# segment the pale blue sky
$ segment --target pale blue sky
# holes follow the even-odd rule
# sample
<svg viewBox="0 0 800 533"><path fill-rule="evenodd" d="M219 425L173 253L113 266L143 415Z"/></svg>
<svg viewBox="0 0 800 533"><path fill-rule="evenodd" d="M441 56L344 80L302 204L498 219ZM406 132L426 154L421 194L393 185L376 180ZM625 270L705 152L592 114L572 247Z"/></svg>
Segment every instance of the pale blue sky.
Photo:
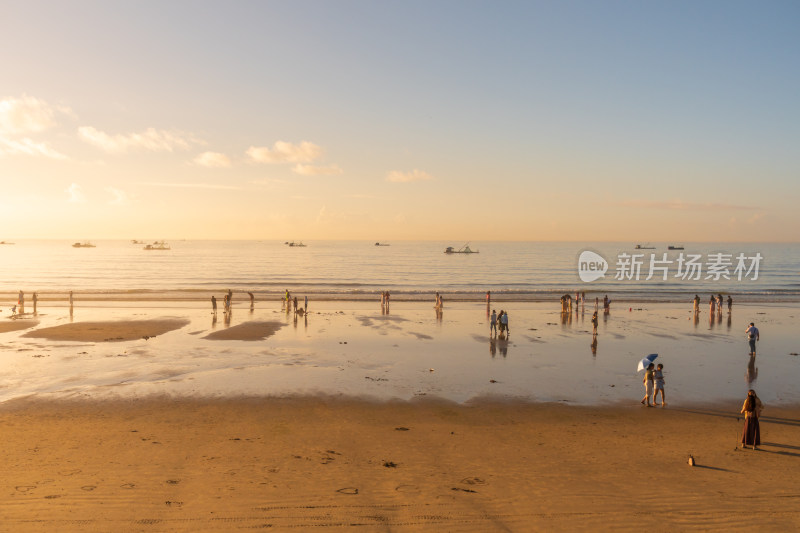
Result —
<svg viewBox="0 0 800 533"><path fill-rule="evenodd" d="M796 240L800 126L800 5L796 2L391 2L341 1L242 2L4 2L0 24L0 172L4 191L0 199L1 237L125 238L363 238L371 240L433 238L563 240ZM20 222L31 204L42 206L36 221Z"/></svg>

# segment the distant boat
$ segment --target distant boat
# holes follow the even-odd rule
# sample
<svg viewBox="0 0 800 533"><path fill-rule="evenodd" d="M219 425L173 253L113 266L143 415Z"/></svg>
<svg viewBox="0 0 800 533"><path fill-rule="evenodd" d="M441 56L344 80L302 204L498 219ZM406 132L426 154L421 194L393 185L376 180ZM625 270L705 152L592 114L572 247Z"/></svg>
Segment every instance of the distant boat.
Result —
<svg viewBox="0 0 800 533"><path fill-rule="evenodd" d="M293 242L288 242L284 243L286 244L290 247L306 247L306 245L301 242L297 242L291 241Z"/></svg>
<svg viewBox="0 0 800 533"><path fill-rule="evenodd" d="M383 243L377 242L376 241L375 246L389 246L391 245L387 243Z"/></svg>
<svg viewBox="0 0 800 533"><path fill-rule="evenodd" d="M0 245L11 245L16 244L12 242L0 241Z"/></svg>
<svg viewBox="0 0 800 533"><path fill-rule="evenodd" d="M668 248L668 250L684 250L684 248L683 246L675 245L669 245Z"/></svg>
<svg viewBox="0 0 800 533"><path fill-rule="evenodd" d="M447 247L444 252L446 254L452 254L459 253L466 254L479 253L479 250L471 250L468 243L463 246L457 250L453 247Z"/></svg>
<svg viewBox="0 0 800 533"><path fill-rule="evenodd" d="M148 244L142 249L147 250L171 250L170 246L166 243L163 241L156 241L152 244Z"/></svg>
<svg viewBox="0 0 800 533"><path fill-rule="evenodd" d="M654 246L646 245L637 244L636 246L635 244L635 249L655 249L655 247Z"/></svg>
<svg viewBox="0 0 800 533"><path fill-rule="evenodd" d="M72 247L77 248L92 248L96 247L96 246L88 241L86 241L82 243L80 242L76 242L72 244Z"/></svg>
<svg viewBox="0 0 800 533"><path fill-rule="evenodd" d="M144 242L139 240L134 239L130 241L132 242L130 243L135 244L144 244Z"/></svg>

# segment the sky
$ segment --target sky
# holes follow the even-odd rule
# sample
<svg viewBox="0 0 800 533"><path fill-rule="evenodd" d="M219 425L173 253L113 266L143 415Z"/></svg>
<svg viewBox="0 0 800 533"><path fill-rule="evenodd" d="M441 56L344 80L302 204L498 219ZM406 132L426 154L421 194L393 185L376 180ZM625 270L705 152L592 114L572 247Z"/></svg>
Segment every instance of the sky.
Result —
<svg viewBox="0 0 800 533"><path fill-rule="evenodd" d="M797 242L800 213L800 3L721 1L381 1L368 0L218 1L0 1L0 240L47 238L77 240L104 239L448 240L463 241Z"/></svg>

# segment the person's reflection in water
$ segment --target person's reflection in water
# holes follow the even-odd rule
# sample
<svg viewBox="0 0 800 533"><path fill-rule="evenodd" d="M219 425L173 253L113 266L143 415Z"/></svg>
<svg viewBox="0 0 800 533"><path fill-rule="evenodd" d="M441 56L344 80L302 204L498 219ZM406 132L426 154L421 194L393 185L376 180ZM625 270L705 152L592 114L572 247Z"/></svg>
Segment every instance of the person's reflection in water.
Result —
<svg viewBox="0 0 800 533"><path fill-rule="evenodd" d="M308 325L308 312L304 313L304 328L307 329Z"/></svg>
<svg viewBox="0 0 800 533"><path fill-rule="evenodd" d="M507 338L502 335L497 338L497 343L500 353L504 358L507 357L508 349L508 342Z"/></svg>
<svg viewBox="0 0 800 533"><path fill-rule="evenodd" d="M496 355L496 343L494 337L490 336L489 341L489 349L491 357L494 358Z"/></svg>
<svg viewBox="0 0 800 533"><path fill-rule="evenodd" d="M598 339L597 341L597 337L596 333L593 337L591 345L591 351L593 356L596 356L597 351Z"/></svg>
<svg viewBox="0 0 800 533"><path fill-rule="evenodd" d="M693 322L696 329L699 325L699 312L695 312L693 315Z"/></svg>
<svg viewBox="0 0 800 533"><path fill-rule="evenodd" d="M732 325L732 317L730 313L728 313L727 318L727 329L730 330Z"/></svg>
<svg viewBox="0 0 800 533"><path fill-rule="evenodd" d="M758 376L758 368L755 366L756 356L750 355L746 373L745 375L747 384L750 386L755 382Z"/></svg>
<svg viewBox="0 0 800 533"><path fill-rule="evenodd" d="M229 310L227 313L224 313L224 325L227 326L225 327L230 326L232 314L232 311Z"/></svg>

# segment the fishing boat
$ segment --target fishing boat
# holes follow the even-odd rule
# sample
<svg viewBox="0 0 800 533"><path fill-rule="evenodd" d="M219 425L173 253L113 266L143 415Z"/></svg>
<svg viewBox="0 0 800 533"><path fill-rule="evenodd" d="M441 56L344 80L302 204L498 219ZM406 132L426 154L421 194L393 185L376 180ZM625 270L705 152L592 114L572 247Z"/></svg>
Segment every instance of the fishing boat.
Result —
<svg viewBox="0 0 800 533"><path fill-rule="evenodd" d="M86 242L76 242L72 244L72 247L77 248L92 248L96 247L96 246L88 241L84 241Z"/></svg>
<svg viewBox="0 0 800 533"><path fill-rule="evenodd" d="M447 247L444 252L446 254L457 254L455 253L466 254L479 253L479 250L472 250L469 246L469 242L457 250L453 247Z"/></svg>
<svg viewBox="0 0 800 533"><path fill-rule="evenodd" d="M0 241L0 245L12 245L16 243L4 241Z"/></svg>
<svg viewBox="0 0 800 533"><path fill-rule="evenodd" d="M679 245L669 245L668 248L668 250L684 250L684 247Z"/></svg>
<svg viewBox="0 0 800 533"><path fill-rule="evenodd" d="M306 245L304 243L300 242L295 242L294 241L285 243L286 244L290 247L306 247Z"/></svg>
<svg viewBox="0 0 800 533"><path fill-rule="evenodd" d="M166 243L163 241L156 241L152 244L148 244L142 249L147 250L171 250L170 246Z"/></svg>
<svg viewBox="0 0 800 533"><path fill-rule="evenodd" d="M639 250L640 249L655 249L655 247L648 244L644 245L640 244L636 244L635 247L635 249Z"/></svg>
<svg viewBox="0 0 800 533"><path fill-rule="evenodd" d="M375 246L389 246L391 245L387 243L383 243L377 242L376 241Z"/></svg>

